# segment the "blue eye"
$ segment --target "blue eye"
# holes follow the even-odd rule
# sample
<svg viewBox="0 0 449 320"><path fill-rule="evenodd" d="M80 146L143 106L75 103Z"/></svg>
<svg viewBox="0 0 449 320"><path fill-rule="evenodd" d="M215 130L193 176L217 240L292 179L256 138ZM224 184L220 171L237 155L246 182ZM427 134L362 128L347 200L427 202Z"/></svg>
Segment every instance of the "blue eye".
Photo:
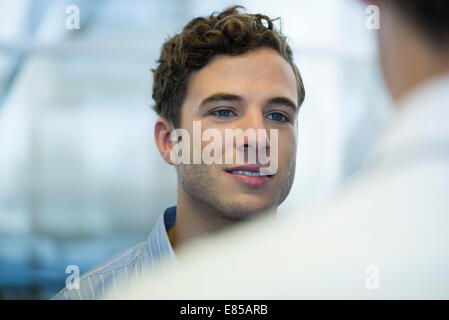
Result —
<svg viewBox="0 0 449 320"><path fill-rule="evenodd" d="M220 109L222 110L218 110L214 112L215 115L219 117L230 117L236 114L230 110L226 109Z"/></svg>
<svg viewBox="0 0 449 320"><path fill-rule="evenodd" d="M275 112L271 113L268 116L269 119L281 122L283 122L287 121L287 120L286 116L281 113Z"/></svg>

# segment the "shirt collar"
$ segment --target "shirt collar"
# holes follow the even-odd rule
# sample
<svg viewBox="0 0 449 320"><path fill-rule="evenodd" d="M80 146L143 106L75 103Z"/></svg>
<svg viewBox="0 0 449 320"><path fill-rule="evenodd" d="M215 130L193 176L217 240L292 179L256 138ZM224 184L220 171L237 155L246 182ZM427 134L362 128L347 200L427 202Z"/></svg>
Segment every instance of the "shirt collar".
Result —
<svg viewBox="0 0 449 320"><path fill-rule="evenodd" d="M399 101L394 111L394 115L389 127L376 146L372 155L372 161L376 166L380 165L385 166L401 163L424 156L434 155L445 150L449 150L449 102L447 98L447 92L449 92L449 73L447 73L429 80L413 90Z"/></svg>
<svg viewBox="0 0 449 320"><path fill-rule="evenodd" d="M158 219L149 236L147 241L149 253L150 258L153 262L168 258L172 260L172 261L176 261L176 257L167 234L167 232L174 224L176 220L176 206L174 206L166 209L162 215Z"/></svg>

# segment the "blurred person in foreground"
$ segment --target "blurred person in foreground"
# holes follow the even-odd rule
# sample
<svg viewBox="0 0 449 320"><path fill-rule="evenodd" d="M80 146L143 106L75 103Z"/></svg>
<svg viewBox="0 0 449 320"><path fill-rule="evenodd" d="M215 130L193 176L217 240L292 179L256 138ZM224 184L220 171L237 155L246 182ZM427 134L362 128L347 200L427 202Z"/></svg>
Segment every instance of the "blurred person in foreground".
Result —
<svg viewBox="0 0 449 320"><path fill-rule="evenodd" d="M381 68L387 85L396 105L394 119L373 152L372 166L343 188L335 198L315 209L308 220L302 220L300 215L288 223L273 229L271 217L242 226L190 246L178 255L184 266L174 273L163 273L123 292L120 298L183 298L258 299L297 298L382 299L449 298L449 51L449 23L445 0L366 0L365 4L377 5L380 10L380 28L377 33Z"/></svg>
<svg viewBox="0 0 449 320"><path fill-rule="evenodd" d="M264 214L274 214L277 208L286 198L291 188L295 174L297 141L298 111L304 99L304 88L300 74L293 60L292 52L283 35L275 29L272 19L265 15L245 13L237 6L204 18L196 18L189 22L180 33L167 40L163 45L157 67L154 71L153 97L156 103L155 110L160 116L155 125L155 141L162 158L169 164L175 166L178 178L177 207L169 207L160 217L147 240L111 258L80 277L80 289L62 289L53 299L101 299L108 290L120 293L120 286L133 276L141 277L158 269L177 264L176 252L179 247L192 240L221 230L245 220ZM250 152L259 154L263 148L271 163L250 162ZM246 134L246 130L270 130L262 142L259 137ZM217 142L220 137L226 137L226 129L235 135L230 144ZM273 145L269 140L273 129L277 134L277 144ZM200 157L199 162L194 161L196 142ZM211 138L217 147L208 153ZM242 163L238 164L237 157L238 151L242 156ZM203 158L209 155L216 161L212 162ZM224 160L230 148L232 157ZM204 139L207 132L212 135ZM178 156L186 161L178 161Z"/></svg>

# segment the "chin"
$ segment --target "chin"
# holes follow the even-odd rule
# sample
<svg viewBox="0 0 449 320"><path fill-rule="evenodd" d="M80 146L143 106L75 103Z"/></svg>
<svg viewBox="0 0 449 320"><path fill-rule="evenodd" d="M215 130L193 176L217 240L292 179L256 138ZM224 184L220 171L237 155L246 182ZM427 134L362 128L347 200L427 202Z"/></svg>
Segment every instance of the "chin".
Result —
<svg viewBox="0 0 449 320"><path fill-rule="evenodd" d="M268 203L260 201L252 201L248 201L234 202L231 204L226 205L227 211L225 209L223 213L229 217L237 219L245 219L258 216L268 212L277 209L272 203Z"/></svg>

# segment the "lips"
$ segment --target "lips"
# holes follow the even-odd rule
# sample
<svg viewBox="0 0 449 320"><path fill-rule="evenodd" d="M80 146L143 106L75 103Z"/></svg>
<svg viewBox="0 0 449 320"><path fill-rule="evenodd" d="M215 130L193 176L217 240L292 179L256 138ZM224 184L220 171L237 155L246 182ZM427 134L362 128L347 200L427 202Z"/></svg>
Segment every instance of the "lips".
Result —
<svg viewBox="0 0 449 320"><path fill-rule="evenodd" d="M260 169L264 167L262 167L255 165L246 165L242 166L238 166L230 168L225 169L225 172L230 175L238 181L245 184L253 186L259 186L263 185L268 182L273 175L268 175L260 173Z"/></svg>

